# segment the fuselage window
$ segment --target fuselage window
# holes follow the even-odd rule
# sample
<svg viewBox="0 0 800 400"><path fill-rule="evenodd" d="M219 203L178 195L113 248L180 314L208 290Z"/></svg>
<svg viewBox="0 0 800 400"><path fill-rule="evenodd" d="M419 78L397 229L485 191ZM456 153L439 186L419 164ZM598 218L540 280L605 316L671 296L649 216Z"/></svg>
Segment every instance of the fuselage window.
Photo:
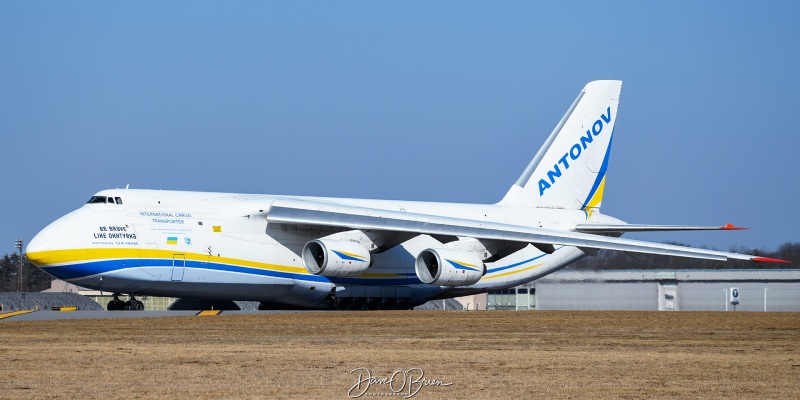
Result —
<svg viewBox="0 0 800 400"><path fill-rule="evenodd" d="M122 202L121 197L117 197L115 198L116 200L116 204L120 204L121 206Z"/></svg>

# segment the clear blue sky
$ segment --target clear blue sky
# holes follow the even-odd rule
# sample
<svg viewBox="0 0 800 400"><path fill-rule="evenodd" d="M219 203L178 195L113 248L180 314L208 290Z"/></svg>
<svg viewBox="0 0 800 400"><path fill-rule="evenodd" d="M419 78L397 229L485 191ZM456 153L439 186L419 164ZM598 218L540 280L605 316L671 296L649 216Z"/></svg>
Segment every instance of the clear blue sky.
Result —
<svg viewBox="0 0 800 400"><path fill-rule="evenodd" d="M346 2L15 2L0 2L0 172L0 253L12 252L15 238L29 240L46 224L83 204L95 191L118 187L308 195L479 203L496 203L515 180L583 86L595 79L621 79L624 83L602 211L632 223L735 224L753 228L748 232L672 233L631 236L659 241L672 240L724 249L737 245L774 249L781 243L799 241L796 207L800 186L798 115L800 111L800 6L795 2Z"/></svg>

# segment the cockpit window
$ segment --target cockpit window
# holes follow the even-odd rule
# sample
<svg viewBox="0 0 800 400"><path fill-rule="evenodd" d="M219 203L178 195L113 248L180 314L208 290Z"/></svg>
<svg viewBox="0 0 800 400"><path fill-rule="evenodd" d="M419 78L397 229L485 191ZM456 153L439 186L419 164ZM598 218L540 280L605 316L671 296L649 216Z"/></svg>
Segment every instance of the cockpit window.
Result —
<svg viewBox="0 0 800 400"><path fill-rule="evenodd" d="M86 204L122 204L122 200L121 197L101 196L92 196Z"/></svg>
<svg viewBox="0 0 800 400"><path fill-rule="evenodd" d="M107 199L106 196L92 196L88 202L87 203L87 204L91 204L106 203Z"/></svg>

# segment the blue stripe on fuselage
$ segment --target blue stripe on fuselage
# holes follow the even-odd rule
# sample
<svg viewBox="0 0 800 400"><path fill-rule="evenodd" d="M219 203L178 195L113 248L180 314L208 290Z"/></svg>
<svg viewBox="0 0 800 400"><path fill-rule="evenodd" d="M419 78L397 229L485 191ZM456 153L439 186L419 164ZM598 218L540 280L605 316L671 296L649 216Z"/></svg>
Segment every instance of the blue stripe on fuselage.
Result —
<svg viewBox="0 0 800 400"><path fill-rule="evenodd" d="M157 267L172 268L173 259L114 259L73 264L55 267L45 267L47 272L61 279L74 279L132 268L145 267ZM326 277L314 275L307 275L264 269L243 267L229 264L195 261L186 259L186 268L195 269L203 269L241 273L318 282L330 282Z"/></svg>

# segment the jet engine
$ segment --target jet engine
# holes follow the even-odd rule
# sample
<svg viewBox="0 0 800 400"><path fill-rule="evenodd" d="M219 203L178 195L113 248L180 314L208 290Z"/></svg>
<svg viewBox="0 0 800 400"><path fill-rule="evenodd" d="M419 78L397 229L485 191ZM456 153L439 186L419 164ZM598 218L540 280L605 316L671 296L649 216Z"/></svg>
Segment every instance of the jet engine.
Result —
<svg viewBox="0 0 800 400"><path fill-rule="evenodd" d="M317 239L309 242L303 247L302 254L303 263L306 270L315 275L320 275L328 277L352 277L357 276L364 272L371 264L371 257L369 251L362 245L356 242L341 240L321 239Z"/></svg>
<svg viewBox="0 0 800 400"><path fill-rule="evenodd" d="M440 248L429 248L421 252L416 258L415 267L418 278L424 283L442 286L466 286L476 284L486 272L486 266L477 255L471 252Z"/></svg>

